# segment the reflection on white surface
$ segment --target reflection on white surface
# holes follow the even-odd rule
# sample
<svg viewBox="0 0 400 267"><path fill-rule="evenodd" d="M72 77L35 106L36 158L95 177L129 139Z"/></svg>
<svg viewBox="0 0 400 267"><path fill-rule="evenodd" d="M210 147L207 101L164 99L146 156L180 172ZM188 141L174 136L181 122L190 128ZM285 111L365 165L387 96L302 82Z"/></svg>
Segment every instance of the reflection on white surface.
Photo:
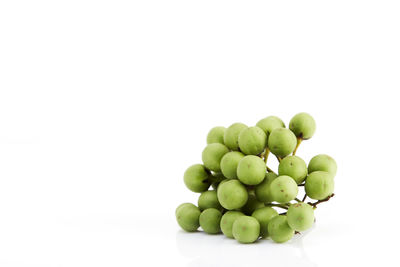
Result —
<svg viewBox="0 0 400 267"><path fill-rule="evenodd" d="M262 264L275 266L280 265L278 266L316 267L317 265L307 254L303 246L302 240L308 231L300 235L296 235L291 241L283 244L277 244L270 240L260 240L252 244L241 244L234 240L227 238L223 235L209 235L202 232L189 233L179 230L176 234L176 245L178 250L181 255L189 259L188 267L221 266L247 266L253 264Z"/></svg>

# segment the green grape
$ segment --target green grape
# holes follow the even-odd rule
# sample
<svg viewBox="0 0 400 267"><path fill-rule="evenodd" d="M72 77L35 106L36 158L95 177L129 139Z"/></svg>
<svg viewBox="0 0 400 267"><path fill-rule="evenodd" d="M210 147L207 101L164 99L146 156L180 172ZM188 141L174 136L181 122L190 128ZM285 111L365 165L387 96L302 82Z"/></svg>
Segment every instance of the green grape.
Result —
<svg viewBox="0 0 400 267"><path fill-rule="evenodd" d="M268 136L272 131L273 130L277 128L285 128L285 125L283 121L279 118L275 116L269 116L257 122L256 126L257 126L263 130L267 135Z"/></svg>
<svg viewBox="0 0 400 267"><path fill-rule="evenodd" d="M294 116L290 121L289 125L289 129L298 137L305 140L311 138L313 135L316 129L316 125L315 121L312 116L307 113L302 112L304 113L299 113Z"/></svg>
<svg viewBox="0 0 400 267"><path fill-rule="evenodd" d="M199 209L203 211L204 210L210 208L214 208L220 210L222 209L222 207L218 201L217 196L217 192L214 190L209 190L211 191L206 191L200 194L199 198L198 199L198 205Z"/></svg>
<svg viewBox="0 0 400 267"><path fill-rule="evenodd" d="M265 174L265 179L259 184L255 187L255 195L259 201L266 203L269 203L275 201L272 199L272 195L270 191L270 186L273 180L278 177L275 173L271 172Z"/></svg>
<svg viewBox="0 0 400 267"><path fill-rule="evenodd" d="M240 150L245 154L250 155L257 155L264 151L264 150L266 146L266 140L267 138L265 132L260 128L256 126L255 127L251 127L243 129L240 133L238 138L238 142Z"/></svg>
<svg viewBox="0 0 400 267"><path fill-rule="evenodd" d="M206 146L202 153L202 159L204 166L208 169L212 171L219 172L221 171L220 167L220 163L222 158L225 154L229 152L228 148L226 146L219 143L213 143Z"/></svg>
<svg viewBox="0 0 400 267"><path fill-rule="evenodd" d="M293 237L294 233L294 231L289 225L287 221L287 217L283 215L280 215L273 217L270 221L268 225L268 233L272 240L278 243L283 243L289 240Z"/></svg>
<svg viewBox="0 0 400 267"><path fill-rule="evenodd" d="M239 150L238 138L240 133L242 130L247 128L247 126L245 124L241 123L234 123L226 129L224 136L224 144L230 149L235 151Z"/></svg>
<svg viewBox="0 0 400 267"><path fill-rule="evenodd" d="M244 156L244 154L240 152L236 151L231 151L233 152L229 152L223 156L223 157L220 164L221 170L223 174L226 178L233 179L237 179L237 167L239 162Z"/></svg>
<svg viewBox="0 0 400 267"><path fill-rule="evenodd" d="M210 184L209 177L209 173L202 164L196 164L191 166L185 171L184 176L184 182L188 189L189 189L194 192L198 192L198 193L206 191L209 188Z"/></svg>
<svg viewBox="0 0 400 267"><path fill-rule="evenodd" d="M258 221L254 218L250 216L240 216L235 220L233 224L232 231L234 238L241 243L252 243L256 241L259 237L260 233L260 225Z"/></svg>
<svg viewBox="0 0 400 267"><path fill-rule="evenodd" d="M323 154L319 154L319 155L313 157L310 161L308 167L308 173L311 173L315 171L325 171L330 173L334 176L336 175L337 169L337 165L335 160L331 157L327 155Z"/></svg>
<svg viewBox="0 0 400 267"><path fill-rule="evenodd" d="M296 137L293 133L293 132L288 129L284 128L277 128L272 131L269 136L268 141L268 147L272 153L279 157L284 157L292 153L297 145L297 141Z"/></svg>
<svg viewBox="0 0 400 267"><path fill-rule="evenodd" d="M287 212L287 219L289 226L293 229L297 231L304 231L310 228L312 225L314 221L314 212L313 207L308 204L302 202L291 204Z"/></svg>
<svg viewBox="0 0 400 267"><path fill-rule="evenodd" d="M238 179L242 182L247 185L256 185L262 182L264 179L266 171L266 166L264 160L259 157L253 155L250 155L243 157L239 162L237 169L237 173Z"/></svg>
<svg viewBox="0 0 400 267"><path fill-rule="evenodd" d="M199 222L200 210L194 205L190 203L183 203L177 207L176 212L175 211L177 221L181 228L186 231L191 232L196 231L200 225Z"/></svg>
<svg viewBox="0 0 400 267"><path fill-rule="evenodd" d="M308 172L307 170L307 166L303 159L297 156L288 156L281 160L279 164L279 168L278 169L279 175L286 175L291 177L298 183L296 184L301 184L307 176Z"/></svg>
<svg viewBox="0 0 400 267"><path fill-rule="evenodd" d="M273 200L278 202L281 203L286 203L296 198L296 197L298 193L298 187L295 181L291 177L284 175L283 176L279 176L275 179L272 182L270 186L270 190Z"/></svg>
<svg viewBox="0 0 400 267"><path fill-rule="evenodd" d="M234 221L239 217L244 215L242 212L238 211L227 211L222 217L220 223L220 227L224 235L228 237L229 238L234 238L232 233L232 229Z"/></svg>
<svg viewBox="0 0 400 267"><path fill-rule="evenodd" d="M248 199L246 203L241 209L242 212L247 215L251 215L253 212L254 211L265 206L264 203L258 200L257 199L253 194L249 194Z"/></svg>
<svg viewBox="0 0 400 267"><path fill-rule="evenodd" d="M204 231L205 232L209 234L215 234L220 232L220 222L222 215L221 211L218 210L214 208L208 208L201 213L199 218L199 222L201 227Z"/></svg>
<svg viewBox="0 0 400 267"><path fill-rule="evenodd" d="M270 207L261 207L263 208L259 208L254 211L251 216L257 219L260 225L260 234L262 238L266 238L269 236L268 231L268 225L271 219L279 214L278 213L275 209L274 209Z"/></svg>
<svg viewBox="0 0 400 267"><path fill-rule="evenodd" d="M219 143L224 144L224 135L226 128L221 126L217 126L217 127L212 128L209 132L207 136L207 144L215 143Z"/></svg>
<svg viewBox="0 0 400 267"><path fill-rule="evenodd" d="M318 200L322 200L326 198L332 194L334 189L334 180L332 174L322 171L315 171L308 175L308 176L305 183L305 189L306 193L310 198Z"/></svg>
<svg viewBox="0 0 400 267"><path fill-rule="evenodd" d="M244 185L234 178L233 180L229 180L221 182L217 190L217 195L219 203L226 209L231 210L238 209L242 207L246 204L248 197L248 193Z"/></svg>

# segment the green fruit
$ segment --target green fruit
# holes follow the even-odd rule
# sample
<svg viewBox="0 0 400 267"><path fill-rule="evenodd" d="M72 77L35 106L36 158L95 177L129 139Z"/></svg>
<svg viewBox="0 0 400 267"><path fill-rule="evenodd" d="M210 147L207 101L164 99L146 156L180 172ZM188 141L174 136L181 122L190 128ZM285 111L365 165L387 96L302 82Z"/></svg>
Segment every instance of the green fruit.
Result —
<svg viewBox="0 0 400 267"><path fill-rule="evenodd" d="M184 182L188 189L194 192L198 192L198 193L206 191L209 188L210 184L209 177L209 173L202 164L196 164L191 166L185 171L184 176Z"/></svg>
<svg viewBox="0 0 400 267"><path fill-rule="evenodd" d="M296 147L297 141L296 137L293 133L293 132L288 129L284 128L277 128L272 131L269 136L268 141L268 147L272 153L279 157L284 157L292 153Z"/></svg>
<svg viewBox="0 0 400 267"><path fill-rule="evenodd" d="M302 112L304 113L299 113L294 116L291 120L289 124L289 129L298 137L305 140L311 138L315 132L316 128L316 124L315 121L312 116L307 113Z"/></svg>
<svg viewBox="0 0 400 267"><path fill-rule="evenodd" d="M268 233L272 240L278 243L282 243L287 241L291 239L292 238L294 234L294 230L290 227L287 221L287 217L283 215L279 215L274 217L270 220L270 221L268 225Z"/></svg>
<svg viewBox="0 0 400 267"><path fill-rule="evenodd" d="M200 210L204 210L210 208L214 208L220 210L222 209L222 207L218 201L217 197L217 193L215 190L212 190L208 191L202 192L198 199L198 206Z"/></svg>
<svg viewBox="0 0 400 267"><path fill-rule="evenodd" d="M217 127L212 128L209 132L207 136L207 144L215 143L219 143L224 144L224 135L226 128L221 126L217 126Z"/></svg>
<svg viewBox="0 0 400 267"><path fill-rule="evenodd" d="M247 126L245 124L241 123L234 123L226 129L224 136L224 143L229 149L237 151L238 150L239 150L238 138L240 133L242 130L247 128Z"/></svg>
<svg viewBox="0 0 400 267"><path fill-rule="evenodd" d="M264 179L266 171L266 166L264 161L259 157L253 155L250 155L243 157L239 162L237 169L237 175L239 180L245 184L250 185L256 185L262 182Z"/></svg>
<svg viewBox="0 0 400 267"><path fill-rule="evenodd" d="M234 238L241 243L252 243L256 241L259 237L260 233L260 225L258 221L254 218L250 216L240 216L235 220L233 224L232 231Z"/></svg>
<svg viewBox="0 0 400 267"><path fill-rule="evenodd" d="M284 175L283 176L279 176L275 179L272 182L270 186L270 190L273 200L278 202L281 203L286 203L296 198L296 197L298 193L298 187L295 181L291 177Z"/></svg>
<svg viewBox="0 0 400 267"><path fill-rule="evenodd" d="M246 204L248 197L248 193L244 185L239 182L239 181L235 179L233 180L229 180L221 182L217 190L218 201L224 208L229 210L238 209L242 207Z"/></svg>
<svg viewBox="0 0 400 267"><path fill-rule="evenodd" d="M328 172L335 176L337 171L337 165L335 160L331 157L327 155L323 154L319 154L319 155L313 157L310 161L308 167L308 173L311 173L315 171L323 171Z"/></svg>
<svg viewBox="0 0 400 267"><path fill-rule="evenodd" d="M275 116L269 116L257 122L256 126L257 126L263 130L267 135L268 136L274 129L279 128L285 128L285 125L283 121L279 118Z"/></svg>
<svg viewBox="0 0 400 267"><path fill-rule="evenodd" d="M220 222L222 215L221 211L218 210L213 208L208 208L201 213L199 218L199 222L201 227L204 231L205 232L209 234L215 234L220 232Z"/></svg>
<svg viewBox="0 0 400 267"><path fill-rule="evenodd" d="M191 232L196 231L200 225L199 222L200 210L194 205L190 203L184 203L177 207L176 212L175 211L177 221L181 228L186 231Z"/></svg>
<svg viewBox="0 0 400 267"><path fill-rule="evenodd" d="M257 209L253 212L251 216L257 219L260 225L260 234L262 238L265 238L269 236L268 233L268 225L270 221L273 217L278 216L278 212L274 209L270 207L264 207Z"/></svg>
<svg viewBox="0 0 400 267"><path fill-rule="evenodd" d="M266 203L269 203L274 201L272 197L272 195L270 191L270 186L273 180L278 177L275 173L271 172L267 173L266 172L265 179L260 184L255 187L255 195L259 201Z"/></svg>
<svg viewBox="0 0 400 267"><path fill-rule="evenodd" d="M301 184L307 176L308 172L307 170L307 166L303 159L297 156L288 156L281 160L279 164L279 168L278 169L279 175L285 175L289 176L294 179L297 183L297 184Z"/></svg>
<svg viewBox="0 0 400 267"><path fill-rule="evenodd" d="M245 154L250 155L257 155L264 151L264 150L266 146L266 141L267 137L264 131L260 128L256 126L255 127L251 127L243 129L240 133L238 138L238 142L240 150Z"/></svg>
<svg viewBox="0 0 400 267"><path fill-rule="evenodd" d="M221 171L220 167L220 163L222 158L225 154L229 152L228 148L226 146L219 143L213 143L206 146L202 153L202 159L204 166L208 169L216 172L220 172Z"/></svg>
<svg viewBox="0 0 400 267"><path fill-rule="evenodd" d="M334 180L332 174L322 171L315 171L308 175L308 176L305 183L305 189L306 193L310 198L318 200L322 200L326 198L332 194L334 189Z"/></svg>
<svg viewBox="0 0 400 267"><path fill-rule="evenodd" d="M232 229L234 221L239 217L245 215L241 212L237 211L227 211L222 217L220 223L220 227L224 235L228 237L229 238L234 238L232 233Z"/></svg>
<svg viewBox="0 0 400 267"><path fill-rule="evenodd" d="M223 157L220 164L221 170L223 174L226 178L233 179L237 179L237 167L240 160L244 157L243 153L236 151L232 151L234 152L229 152L223 156Z"/></svg>
<svg viewBox="0 0 400 267"><path fill-rule="evenodd" d="M291 204L287 212L287 219L289 226L293 229L297 231L304 231L308 229L313 225L314 221L314 212L313 207L308 204L302 202Z"/></svg>
<svg viewBox="0 0 400 267"><path fill-rule="evenodd" d="M247 215L251 215L254 211L265 206L264 203L258 200L257 199L254 195L250 194L249 193L248 199L246 203L241 209L242 212Z"/></svg>

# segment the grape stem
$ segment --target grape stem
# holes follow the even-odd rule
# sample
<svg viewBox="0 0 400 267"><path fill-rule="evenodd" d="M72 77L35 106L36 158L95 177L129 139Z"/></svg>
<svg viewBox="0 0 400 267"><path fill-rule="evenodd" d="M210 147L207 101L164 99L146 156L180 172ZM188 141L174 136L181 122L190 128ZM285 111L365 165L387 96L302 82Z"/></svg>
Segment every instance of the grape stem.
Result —
<svg viewBox="0 0 400 267"><path fill-rule="evenodd" d="M305 186L305 183L301 183L303 184L299 184L298 186Z"/></svg>
<svg viewBox="0 0 400 267"><path fill-rule="evenodd" d="M298 202L303 202L297 198L294 199Z"/></svg>
<svg viewBox="0 0 400 267"><path fill-rule="evenodd" d="M276 174L274 171L267 166L266 167L266 168L268 172L272 172L272 173Z"/></svg>
<svg viewBox="0 0 400 267"><path fill-rule="evenodd" d="M312 206L314 207L312 208L316 208L318 204L325 202L326 202L335 195L333 194L331 195L326 198L322 200L318 200L318 201L313 203L309 202L307 203Z"/></svg>
<svg viewBox="0 0 400 267"><path fill-rule="evenodd" d="M305 194L302 200L303 203L307 197L307 194Z"/></svg>
<svg viewBox="0 0 400 267"><path fill-rule="evenodd" d="M265 150L264 157L265 165L267 162L267 161L269 154L270 151L267 147Z"/></svg>
<svg viewBox="0 0 400 267"><path fill-rule="evenodd" d="M294 150L292 155L294 156L295 155L297 150L303 139L301 137L297 137L297 144Z"/></svg>
<svg viewBox="0 0 400 267"><path fill-rule="evenodd" d="M286 209L287 211L288 207L288 206L282 204L278 204L270 203L269 206L278 207L284 209Z"/></svg>
<svg viewBox="0 0 400 267"><path fill-rule="evenodd" d="M276 156L276 157L279 163L280 162L281 162L282 159L278 156Z"/></svg>

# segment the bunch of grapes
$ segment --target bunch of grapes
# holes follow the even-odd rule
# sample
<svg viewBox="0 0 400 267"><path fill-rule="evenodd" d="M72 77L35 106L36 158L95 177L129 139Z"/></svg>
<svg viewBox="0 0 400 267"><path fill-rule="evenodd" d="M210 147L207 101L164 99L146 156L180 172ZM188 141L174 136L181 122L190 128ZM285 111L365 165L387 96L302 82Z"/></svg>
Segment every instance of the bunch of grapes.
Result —
<svg viewBox="0 0 400 267"><path fill-rule="evenodd" d="M175 213L177 221L181 228L189 232L196 231L200 226L207 234L216 234L221 232L229 238L233 238L242 243L252 243L261 238L270 238L274 241L280 243L290 240L294 235L311 227L314 222L314 211L317 205L328 200L333 196L334 184L334 178L337 169L337 165L334 159L327 155L321 154L312 158L307 166L304 160L295 154L301 142L312 137L316 129L316 125L313 117L306 113L300 113L291 118L288 130L283 121L275 116L270 116L260 120L254 127L249 127L242 123L235 123L227 128L221 127L213 127L207 135L207 145L202 153L203 164L196 164L189 167L184 174L184 182L188 189L197 193L201 193L198 199L198 207L190 203L184 203L178 206ZM279 161L278 173L274 172L267 165L268 158L271 152ZM304 195L300 201L298 197L299 187L304 187ZM314 202L305 202L308 196Z"/></svg>

